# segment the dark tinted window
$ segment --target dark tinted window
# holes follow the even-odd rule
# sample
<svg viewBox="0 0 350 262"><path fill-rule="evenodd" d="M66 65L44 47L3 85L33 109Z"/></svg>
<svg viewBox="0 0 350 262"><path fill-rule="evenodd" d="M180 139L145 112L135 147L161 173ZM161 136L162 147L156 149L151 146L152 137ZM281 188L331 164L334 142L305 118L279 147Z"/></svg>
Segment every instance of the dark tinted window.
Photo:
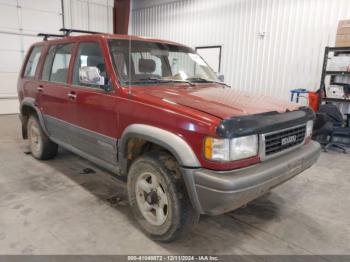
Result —
<svg viewBox="0 0 350 262"><path fill-rule="evenodd" d="M47 55L45 61L41 79L47 81L63 83L66 83L68 74L70 60L71 58L71 54L74 44L65 44L61 45L55 45L50 47Z"/></svg>
<svg viewBox="0 0 350 262"><path fill-rule="evenodd" d="M82 83L80 83L79 78L79 69L83 67L89 66L98 68L100 72L100 75L104 77L106 81L107 80L107 76L105 64L103 56L102 51L98 43L94 42L81 42L78 48L77 56L75 60L73 72L73 78L72 83L75 85L87 86L91 87L95 87L97 86L93 86Z"/></svg>
<svg viewBox="0 0 350 262"><path fill-rule="evenodd" d="M24 73L24 77L28 77L28 78L36 76L35 75L36 69L39 61L42 49L42 46L35 46L32 50L26 65Z"/></svg>

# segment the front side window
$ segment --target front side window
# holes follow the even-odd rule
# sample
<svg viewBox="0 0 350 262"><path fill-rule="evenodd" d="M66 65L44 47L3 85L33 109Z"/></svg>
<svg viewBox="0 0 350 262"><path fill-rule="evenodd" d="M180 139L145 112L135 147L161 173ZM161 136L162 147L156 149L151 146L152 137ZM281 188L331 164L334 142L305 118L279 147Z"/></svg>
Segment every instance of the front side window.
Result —
<svg viewBox="0 0 350 262"><path fill-rule="evenodd" d="M119 77L120 82L125 85L131 84L136 85L143 85L149 83L169 83L182 81L201 82L214 82L218 81L216 74L196 52L189 48L172 44L168 44L135 40L115 40L110 40L110 50L113 60L115 69Z"/></svg>
<svg viewBox="0 0 350 262"><path fill-rule="evenodd" d="M23 76L26 78L33 78L35 75L36 70L40 57L42 49L42 46L35 46L32 50L26 65Z"/></svg>
<svg viewBox="0 0 350 262"><path fill-rule="evenodd" d="M64 44L60 45L54 45L50 47L47 55L45 61L41 79L47 81L61 83L67 83L67 79L71 54L74 44Z"/></svg>
<svg viewBox="0 0 350 262"><path fill-rule="evenodd" d="M103 77L104 81L103 85L108 83L107 77L106 68L101 48L97 42L83 42L79 44L77 55L74 64L73 75L73 79L72 81L73 85L85 86L90 87L96 88L100 88L100 86L95 84L89 84L85 82L81 81L79 76L81 68L92 67L97 68L99 75Z"/></svg>

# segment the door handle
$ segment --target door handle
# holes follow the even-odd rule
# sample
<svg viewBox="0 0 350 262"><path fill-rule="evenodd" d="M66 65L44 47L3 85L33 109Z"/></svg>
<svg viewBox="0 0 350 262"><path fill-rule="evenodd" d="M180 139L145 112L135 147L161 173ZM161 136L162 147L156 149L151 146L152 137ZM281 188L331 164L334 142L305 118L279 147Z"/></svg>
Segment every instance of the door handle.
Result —
<svg viewBox="0 0 350 262"><path fill-rule="evenodd" d="M68 98L72 100L75 100L77 96L75 92L71 92L67 94Z"/></svg>
<svg viewBox="0 0 350 262"><path fill-rule="evenodd" d="M41 85L40 84L37 88L38 93L39 92L42 92L43 90L43 86Z"/></svg>

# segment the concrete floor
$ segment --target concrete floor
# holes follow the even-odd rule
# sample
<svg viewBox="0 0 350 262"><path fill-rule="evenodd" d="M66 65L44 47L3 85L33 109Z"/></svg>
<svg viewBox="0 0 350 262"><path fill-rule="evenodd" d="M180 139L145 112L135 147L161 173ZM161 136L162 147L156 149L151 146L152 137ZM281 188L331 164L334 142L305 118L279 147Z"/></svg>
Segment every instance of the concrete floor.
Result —
<svg viewBox="0 0 350 262"><path fill-rule="evenodd" d="M270 194L253 202L246 207L227 214L215 217L204 217L187 238L175 243L162 244L149 240L138 228L133 219L125 198L124 183L90 163L62 149L57 159L42 162L36 160L30 155L26 155L27 148L26 141L21 140L18 116L10 116L0 116L0 254L172 254L176 253L201 254L350 254L350 155L332 152L322 155L317 165L276 189ZM81 174L82 168L92 167L96 174Z"/></svg>

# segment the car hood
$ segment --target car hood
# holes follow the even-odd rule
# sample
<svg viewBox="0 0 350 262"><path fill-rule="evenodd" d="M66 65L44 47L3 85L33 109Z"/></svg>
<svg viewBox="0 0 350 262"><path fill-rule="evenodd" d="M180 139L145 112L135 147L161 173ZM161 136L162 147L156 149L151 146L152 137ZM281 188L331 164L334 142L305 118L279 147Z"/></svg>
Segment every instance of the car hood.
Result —
<svg viewBox="0 0 350 262"><path fill-rule="evenodd" d="M195 87L178 87L168 88L164 87L150 88L138 88L137 93L142 93L142 95L156 97L171 104L175 104L185 106L214 116L223 119L235 116L250 115L274 111L281 112L291 111L298 109L298 105L294 104L270 97L259 95L253 95L246 92L231 88L219 86L213 86L199 87L198 85Z"/></svg>

